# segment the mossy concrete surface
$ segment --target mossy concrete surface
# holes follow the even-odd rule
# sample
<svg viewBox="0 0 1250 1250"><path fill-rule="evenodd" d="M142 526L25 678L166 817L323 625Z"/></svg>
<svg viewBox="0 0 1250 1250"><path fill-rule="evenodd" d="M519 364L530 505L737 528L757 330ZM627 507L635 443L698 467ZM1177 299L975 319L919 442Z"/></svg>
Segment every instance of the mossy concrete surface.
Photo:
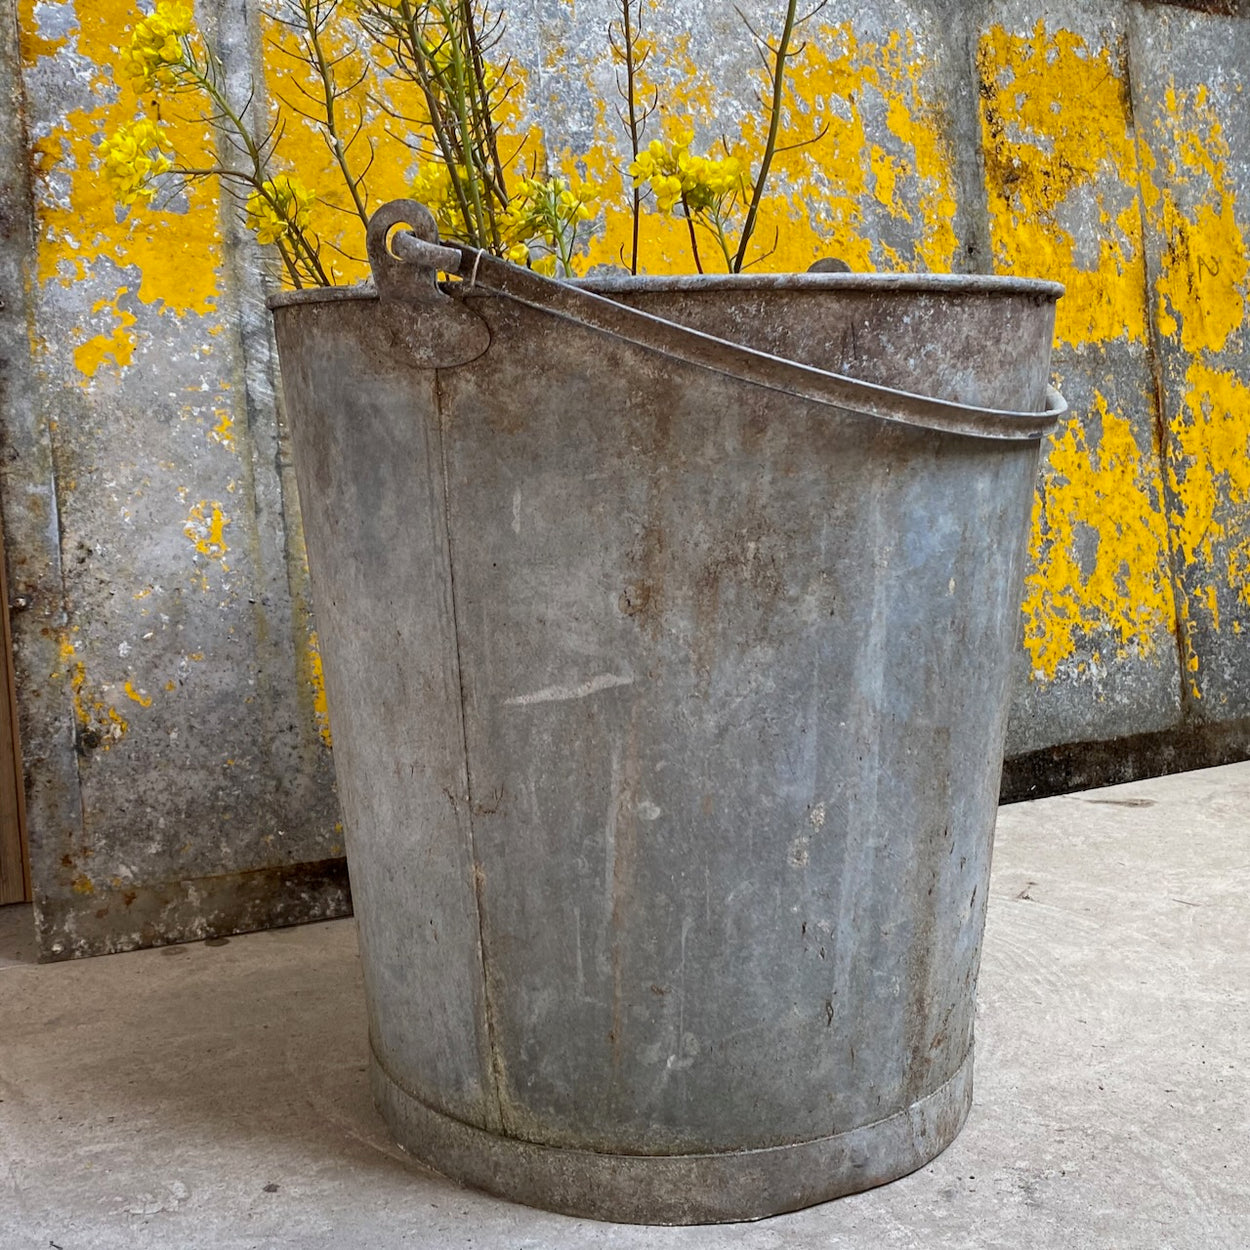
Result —
<svg viewBox="0 0 1250 1250"><path fill-rule="evenodd" d="M971 1118L951 1148L920 1172L881 1189L757 1224L681 1229L612 1226L547 1215L466 1190L412 1164L391 1143L368 1098L363 1004L353 922L343 921L58 965L35 966L28 908L0 909L0 1242L6 1248L240 1250L419 1247L423 1250L668 1250L840 1248L1100 1247L1239 1248L1250 1244L1250 1195L1243 1180L1250 1139L1244 1099L1250 1058L1250 939L1244 921L1250 901L1250 763L1002 808L979 994L976 1094Z"/></svg>

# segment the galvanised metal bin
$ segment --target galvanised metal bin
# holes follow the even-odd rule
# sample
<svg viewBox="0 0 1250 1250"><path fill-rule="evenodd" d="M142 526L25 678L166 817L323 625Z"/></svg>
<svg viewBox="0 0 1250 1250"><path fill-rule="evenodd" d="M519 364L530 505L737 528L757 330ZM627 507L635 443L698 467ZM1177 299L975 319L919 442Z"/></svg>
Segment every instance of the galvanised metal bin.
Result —
<svg viewBox="0 0 1250 1250"><path fill-rule="evenodd" d="M434 225L417 205L383 209L370 232L377 287L286 295L273 301L316 603L367 992L375 1096L396 1137L413 1155L474 1186L557 1211L630 1222L689 1223L759 1218L873 1186L922 1166L954 1139L971 1103L974 1005L1011 669L1039 442L1063 408L1047 384L1056 284L991 278L825 274L554 283L467 249L430 249ZM441 293L430 266L461 272Z"/></svg>

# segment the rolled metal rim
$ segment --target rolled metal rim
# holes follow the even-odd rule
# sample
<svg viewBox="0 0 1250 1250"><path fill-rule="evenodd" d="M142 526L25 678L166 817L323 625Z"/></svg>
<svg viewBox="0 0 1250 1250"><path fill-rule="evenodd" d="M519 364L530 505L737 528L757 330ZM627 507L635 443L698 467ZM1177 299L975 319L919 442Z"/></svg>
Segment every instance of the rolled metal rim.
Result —
<svg viewBox="0 0 1250 1250"><path fill-rule="evenodd" d="M599 294L700 291L704 290L863 291L869 293L888 291L942 294L976 294L1005 297L1022 295L1058 300L1065 291L1063 284L1046 280L997 275L894 273L788 273L778 274L619 275L602 273L561 284ZM353 285L277 292L267 298L268 309L310 304L378 300L377 288L368 281ZM462 288L459 282L444 284L449 292Z"/></svg>
<svg viewBox="0 0 1250 1250"><path fill-rule="evenodd" d="M375 1102L403 1150L449 1178L507 1199L570 1216L619 1223L666 1225L712 1224L751 1221L792 1212L900 1179L932 1161L957 1138L971 1107L973 1088L973 1051L970 1047L956 1073L917 1101L880 1120L851 1127L830 1136L769 1147L696 1154L623 1155L553 1146L492 1133L437 1111L403 1088L373 1053L370 1065L370 1081Z"/></svg>
<svg viewBox="0 0 1250 1250"><path fill-rule="evenodd" d="M1001 411L913 393L824 370L762 352L647 313L585 285L551 280L475 249L441 247L409 235L400 237L415 262L435 254L440 265L459 251L462 280L448 288L461 296L477 291L508 299L542 313L631 342L636 346L767 390L890 423L984 440L1036 442L1052 431L1068 409L1062 395L1048 385L1043 411ZM933 290L1014 293L1055 300L1064 288L1054 283L989 278L964 279L947 275L925 276ZM730 283L754 282L760 290L827 289L853 289L874 275L782 275L779 282L764 276L730 276ZM336 297L334 288L279 297L273 308L348 299L380 299L387 303L386 293L369 292L366 288L345 288ZM718 289L718 276L702 275L688 289ZM885 275L886 283L871 289L910 290L890 284L896 275ZM388 263L402 266L406 248L394 252Z"/></svg>

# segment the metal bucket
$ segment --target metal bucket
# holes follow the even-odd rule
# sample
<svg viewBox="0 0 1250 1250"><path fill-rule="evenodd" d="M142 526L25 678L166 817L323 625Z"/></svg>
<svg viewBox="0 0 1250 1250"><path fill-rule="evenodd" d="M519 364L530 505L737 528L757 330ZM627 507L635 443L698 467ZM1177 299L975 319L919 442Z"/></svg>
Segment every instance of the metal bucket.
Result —
<svg viewBox="0 0 1250 1250"><path fill-rule="evenodd" d="M375 1097L399 1143L423 1161L474 1186L555 1211L627 1222L690 1223L760 1218L880 1184L923 1166L955 1137L970 1105L974 1003L1011 667L1039 440L1063 408L1047 384L1056 284L983 278L826 275L623 280L570 287L469 251L428 249L433 224L418 206L400 203L375 217L370 244L378 288L283 295L273 305L309 549L368 1002ZM393 250L462 274L450 298ZM416 232L385 241L401 220Z"/></svg>

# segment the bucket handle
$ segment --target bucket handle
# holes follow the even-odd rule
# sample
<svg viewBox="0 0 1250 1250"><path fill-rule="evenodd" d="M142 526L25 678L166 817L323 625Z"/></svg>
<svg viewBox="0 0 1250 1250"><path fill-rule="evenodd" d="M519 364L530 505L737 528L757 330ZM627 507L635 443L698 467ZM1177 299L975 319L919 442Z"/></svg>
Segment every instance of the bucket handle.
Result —
<svg viewBox="0 0 1250 1250"><path fill-rule="evenodd" d="M1052 431L1069 407L1055 387L1047 386L1044 411L1020 412L984 408L895 389L772 355L661 318L577 286L547 278L472 247L422 238L411 232L397 232L390 243L394 256L422 270L461 274L460 289L465 292L479 288L572 323L612 335L657 353L737 380L819 404L891 422L984 439L1036 441Z"/></svg>

